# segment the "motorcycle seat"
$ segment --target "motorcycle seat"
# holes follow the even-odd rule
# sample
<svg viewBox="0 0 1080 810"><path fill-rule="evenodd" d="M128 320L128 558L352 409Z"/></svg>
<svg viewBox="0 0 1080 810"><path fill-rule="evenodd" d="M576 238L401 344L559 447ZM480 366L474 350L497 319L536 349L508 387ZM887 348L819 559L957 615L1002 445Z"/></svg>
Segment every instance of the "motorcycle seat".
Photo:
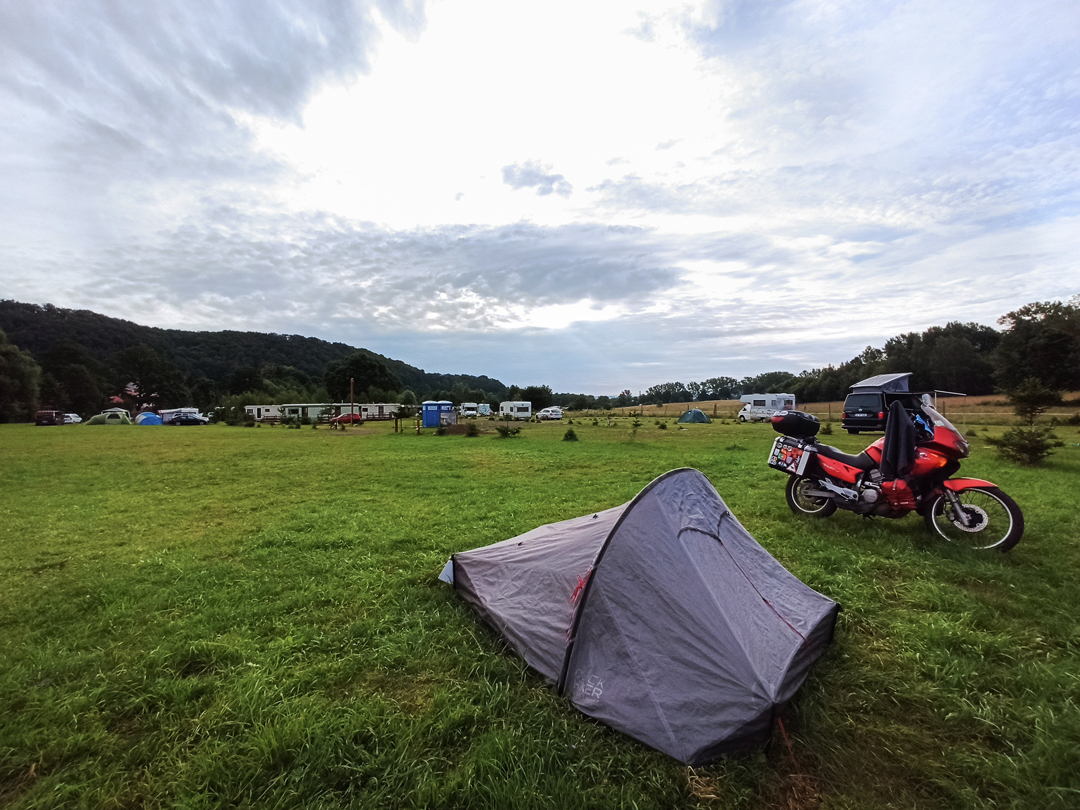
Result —
<svg viewBox="0 0 1080 810"><path fill-rule="evenodd" d="M834 460L863 471L867 471L873 469L879 465L865 452L855 455L846 454L836 448L827 445L819 444L816 449L819 455Z"/></svg>

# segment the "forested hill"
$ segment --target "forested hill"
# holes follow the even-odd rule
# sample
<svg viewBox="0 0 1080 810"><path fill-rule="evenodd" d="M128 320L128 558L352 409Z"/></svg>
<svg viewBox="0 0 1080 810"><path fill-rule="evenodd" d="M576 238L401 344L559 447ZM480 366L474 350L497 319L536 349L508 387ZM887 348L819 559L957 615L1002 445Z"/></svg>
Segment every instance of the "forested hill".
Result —
<svg viewBox="0 0 1080 810"><path fill-rule="evenodd" d="M314 380L321 380L328 365L362 351L383 362L405 387L417 393L451 389L458 384L495 393L506 390L502 383L489 377L428 372L400 361L347 345L304 336L232 331L200 332L150 327L88 311L2 300L0 304L0 330L6 332L9 341L39 359L59 345L75 344L93 360L107 367L121 350L141 344L148 346L165 358L190 379L205 378L224 388L236 374L273 365L293 368Z"/></svg>

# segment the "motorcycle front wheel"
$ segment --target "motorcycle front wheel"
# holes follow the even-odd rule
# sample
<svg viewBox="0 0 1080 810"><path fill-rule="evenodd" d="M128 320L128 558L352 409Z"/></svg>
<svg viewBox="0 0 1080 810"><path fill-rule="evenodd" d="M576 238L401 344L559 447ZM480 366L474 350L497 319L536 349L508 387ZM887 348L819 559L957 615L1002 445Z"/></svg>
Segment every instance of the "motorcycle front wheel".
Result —
<svg viewBox="0 0 1080 810"><path fill-rule="evenodd" d="M815 489L816 485L810 478L790 476L786 486L785 494L788 505L795 514L817 518L827 518L838 509L834 499L809 496L805 492Z"/></svg>
<svg viewBox="0 0 1080 810"><path fill-rule="evenodd" d="M977 550L993 549L1004 552L1015 546L1021 538L1024 530L1024 520L1021 510L1013 500L998 488L976 487L956 493L958 501L955 506L942 494L931 501L923 515L929 531L946 540ZM968 525L954 512L958 507L966 515Z"/></svg>

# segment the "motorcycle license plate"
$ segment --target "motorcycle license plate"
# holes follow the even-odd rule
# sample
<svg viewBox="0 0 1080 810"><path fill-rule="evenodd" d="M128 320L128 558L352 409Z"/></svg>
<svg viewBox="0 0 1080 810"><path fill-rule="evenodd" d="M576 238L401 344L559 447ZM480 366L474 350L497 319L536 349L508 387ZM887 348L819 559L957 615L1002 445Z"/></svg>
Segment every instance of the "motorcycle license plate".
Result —
<svg viewBox="0 0 1080 810"><path fill-rule="evenodd" d="M768 462L770 467L795 475L802 475L809 459L809 453L800 441L786 436L780 436L774 442Z"/></svg>

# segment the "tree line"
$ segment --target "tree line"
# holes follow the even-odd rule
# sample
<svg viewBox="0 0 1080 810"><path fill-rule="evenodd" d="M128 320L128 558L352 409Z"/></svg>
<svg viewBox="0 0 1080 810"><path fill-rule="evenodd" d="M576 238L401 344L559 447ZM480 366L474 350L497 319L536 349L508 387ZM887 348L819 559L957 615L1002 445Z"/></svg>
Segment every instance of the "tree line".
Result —
<svg viewBox="0 0 1080 810"><path fill-rule="evenodd" d="M1001 331L981 324L955 322L890 338L882 348L869 347L846 363L794 373L774 371L740 379L718 375L699 382L662 382L635 396L627 388L615 396L551 392L549 385L509 386L489 377L432 373L364 349L300 336L239 332L191 332L150 328L87 311L0 301L0 421L26 421L41 407L89 415L119 400L129 409L192 406L208 411L220 406L338 401L393 402L407 405L430 399L497 404L504 400L528 400L536 410L553 405L578 410L737 398L744 393L787 392L804 402L841 400L854 382L887 372L911 372L915 390L945 390L974 395L1012 389L1031 378L1054 390L1080 390L1080 295L1065 302L1035 302L1000 317Z"/></svg>
<svg viewBox="0 0 1080 810"><path fill-rule="evenodd" d="M1035 302L1003 315L998 320L1001 330L974 323L952 322L920 332L910 332L892 337L880 348L869 346L850 361L795 373L775 371L737 380L731 377L715 377L699 382L668 382L654 385L637 397L626 389L615 399L618 406L739 398L743 394L773 392L791 393L801 402L841 401L854 383L878 374L912 372L911 387L915 390L937 390L976 395L1013 390L1031 378L1056 391L1080 390L1080 294L1065 302Z"/></svg>
<svg viewBox="0 0 1080 810"><path fill-rule="evenodd" d="M82 414L95 413L118 400L130 409L195 406L207 412L223 404L243 401L262 403L348 401L348 374L342 384L343 370L348 363L356 363L354 389L359 401L390 401L436 399L467 396L469 401L486 401L507 395L507 385L486 376L434 373L364 349L302 336L229 331L197 332L148 327L88 311L0 300L0 421L32 420L35 409L46 408Z"/></svg>

